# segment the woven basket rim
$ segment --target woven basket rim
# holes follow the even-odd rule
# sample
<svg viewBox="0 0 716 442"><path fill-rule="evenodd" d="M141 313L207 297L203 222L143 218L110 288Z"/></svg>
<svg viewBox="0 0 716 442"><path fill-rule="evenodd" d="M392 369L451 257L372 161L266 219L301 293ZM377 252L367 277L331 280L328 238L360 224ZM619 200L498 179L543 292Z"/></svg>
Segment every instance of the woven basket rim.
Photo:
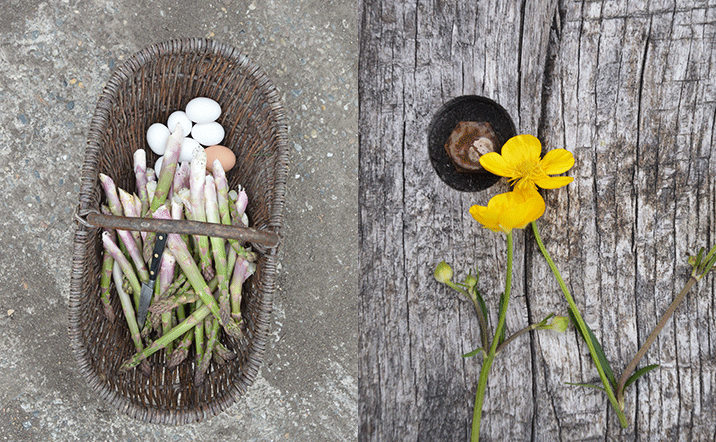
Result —
<svg viewBox="0 0 716 442"><path fill-rule="evenodd" d="M278 233L281 227L287 175L287 128L283 107L277 91L263 71L236 48L210 39L198 38L169 40L151 45L135 53L113 72L98 100L89 128L80 186L78 212L99 209L89 205L83 195L90 195L99 186L97 169L87 164L97 164L97 157L100 153L102 136L107 128L110 111L117 88L134 75L143 65L157 56L176 54L202 54L226 58L247 69L248 75L258 84L276 119L277 156L270 210L270 219L266 228ZM79 259L73 259L69 305L69 325L70 345L81 372L91 387L99 393L101 397L123 413L146 422L174 425L198 422L212 417L234 404L254 381L261 364L266 345L271 315L274 271L266 276L271 279L269 293L263 293L259 321L259 333L254 334L246 362L242 367L241 379L243 386L233 386L226 399L190 410L171 410L143 407L135 404L108 387L91 368L79 324L78 312L83 298L82 288L83 270ZM82 248L93 229L78 223L75 235L73 257L83 255ZM271 265L275 264L277 247L265 252Z"/></svg>

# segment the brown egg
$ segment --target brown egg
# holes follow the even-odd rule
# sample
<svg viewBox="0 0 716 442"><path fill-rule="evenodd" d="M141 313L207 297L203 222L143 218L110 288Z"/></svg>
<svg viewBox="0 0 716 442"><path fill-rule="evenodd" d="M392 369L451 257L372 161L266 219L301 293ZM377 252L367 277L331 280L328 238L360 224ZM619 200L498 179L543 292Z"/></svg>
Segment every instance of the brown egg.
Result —
<svg viewBox="0 0 716 442"><path fill-rule="evenodd" d="M228 148L221 145L213 145L204 149L207 156L207 160L206 167L208 171L212 171L212 166L215 159L219 160L225 172L228 172L232 168L233 168L236 162L236 155Z"/></svg>

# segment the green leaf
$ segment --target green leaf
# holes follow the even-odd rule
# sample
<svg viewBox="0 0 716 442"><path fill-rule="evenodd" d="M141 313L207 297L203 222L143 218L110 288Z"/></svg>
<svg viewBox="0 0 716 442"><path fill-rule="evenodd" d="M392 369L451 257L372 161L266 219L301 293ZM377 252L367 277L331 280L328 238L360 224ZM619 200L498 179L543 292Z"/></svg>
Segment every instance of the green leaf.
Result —
<svg viewBox="0 0 716 442"><path fill-rule="evenodd" d="M478 348L468 353L462 355L463 358L467 358L472 357L476 355L482 351L482 348Z"/></svg>
<svg viewBox="0 0 716 442"><path fill-rule="evenodd" d="M589 336L584 336L580 327L577 326L576 328L585 340L590 339L595 349L596 354L600 364L602 367L613 389L617 387L617 381L610 365L597 338L593 333L590 327L584 322L586 329ZM573 323L578 324L570 307L568 311Z"/></svg>
<svg viewBox="0 0 716 442"><path fill-rule="evenodd" d="M653 364L642 368L638 370L629 377L625 383L624 390L630 385L634 382L640 377L660 366L659 364Z"/></svg>
<svg viewBox="0 0 716 442"><path fill-rule="evenodd" d="M576 383L566 382L567 385L578 386L592 388L600 390L606 392L606 391L604 387L593 384L585 383Z"/></svg>
<svg viewBox="0 0 716 442"><path fill-rule="evenodd" d="M714 247L706 258L707 262L703 267L701 273L704 274L712 269L716 263L716 254L712 255L716 250L716 246L714 246Z"/></svg>
<svg viewBox="0 0 716 442"><path fill-rule="evenodd" d="M710 261L716 254L716 244L709 252L705 258L705 261Z"/></svg>
<svg viewBox="0 0 716 442"><path fill-rule="evenodd" d="M474 292L475 296L477 300L486 322L489 322L489 317L485 301L484 300L479 291L479 290L475 289ZM488 330L484 330L483 333L488 333Z"/></svg>

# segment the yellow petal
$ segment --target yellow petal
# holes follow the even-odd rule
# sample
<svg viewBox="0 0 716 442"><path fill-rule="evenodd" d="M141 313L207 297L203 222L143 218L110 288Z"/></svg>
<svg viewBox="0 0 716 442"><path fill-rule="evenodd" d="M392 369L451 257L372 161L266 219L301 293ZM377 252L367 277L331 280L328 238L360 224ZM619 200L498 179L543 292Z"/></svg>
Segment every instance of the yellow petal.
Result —
<svg viewBox="0 0 716 442"><path fill-rule="evenodd" d="M494 212L489 211L487 207L477 205L473 205L470 209L470 213L476 221L480 223L486 228L496 231L500 230L499 224L496 217Z"/></svg>
<svg viewBox="0 0 716 442"><path fill-rule="evenodd" d="M544 189L554 189L565 186L573 181L574 177L546 177L535 181L536 185Z"/></svg>
<svg viewBox="0 0 716 442"><path fill-rule="evenodd" d="M574 158L571 152L564 149L554 149L547 153L542 160L541 164L544 172L551 175L564 173L574 165Z"/></svg>
<svg viewBox="0 0 716 442"><path fill-rule="evenodd" d="M512 177L512 170L501 155L495 152L490 152L480 157L480 165L488 171L496 175L506 177Z"/></svg>
<svg viewBox="0 0 716 442"><path fill-rule="evenodd" d="M540 141L532 135L527 134L523 134L511 138L503 145L501 153L504 160L507 164L514 167L527 163L532 163L536 164L540 162L541 146Z"/></svg>
<svg viewBox="0 0 716 442"><path fill-rule="evenodd" d="M522 225L516 227L519 228L524 228L528 224L540 218L544 214L546 207L544 200L538 192L534 191L529 191L529 194L526 195L525 204L525 217Z"/></svg>
<svg viewBox="0 0 716 442"><path fill-rule="evenodd" d="M523 219L524 221L525 214L524 207L521 205L517 206L513 206L501 214L499 221L500 226L502 230L508 233L515 228L523 228L519 226L524 224Z"/></svg>

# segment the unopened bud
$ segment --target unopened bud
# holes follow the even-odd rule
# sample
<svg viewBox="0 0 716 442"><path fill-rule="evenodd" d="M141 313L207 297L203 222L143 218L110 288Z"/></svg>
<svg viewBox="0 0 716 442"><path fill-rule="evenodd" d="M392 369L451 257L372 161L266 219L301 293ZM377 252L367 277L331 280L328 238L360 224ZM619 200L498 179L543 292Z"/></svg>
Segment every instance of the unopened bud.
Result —
<svg viewBox="0 0 716 442"><path fill-rule="evenodd" d="M469 287L470 289L474 289L478 283L478 279L476 277L471 274L469 274L465 279L465 285Z"/></svg>
<svg viewBox="0 0 716 442"><path fill-rule="evenodd" d="M697 260L697 256L688 256L688 264L693 267L697 266L698 264Z"/></svg>
<svg viewBox="0 0 716 442"><path fill-rule="evenodd" d="M453 274L453 270L446 262L442 261L437 266L435 270L434 276L437 281L442 283L446 283L452 280Z"/></svg>
<svg viewBox="0 0 716 442"><path fill-rule="evenodd" d="M564 332L567 328L569 326L569 322L570 322L569 318L561 316L555 316L552 320L551 326L552 330L559 332Z"/></svg>

